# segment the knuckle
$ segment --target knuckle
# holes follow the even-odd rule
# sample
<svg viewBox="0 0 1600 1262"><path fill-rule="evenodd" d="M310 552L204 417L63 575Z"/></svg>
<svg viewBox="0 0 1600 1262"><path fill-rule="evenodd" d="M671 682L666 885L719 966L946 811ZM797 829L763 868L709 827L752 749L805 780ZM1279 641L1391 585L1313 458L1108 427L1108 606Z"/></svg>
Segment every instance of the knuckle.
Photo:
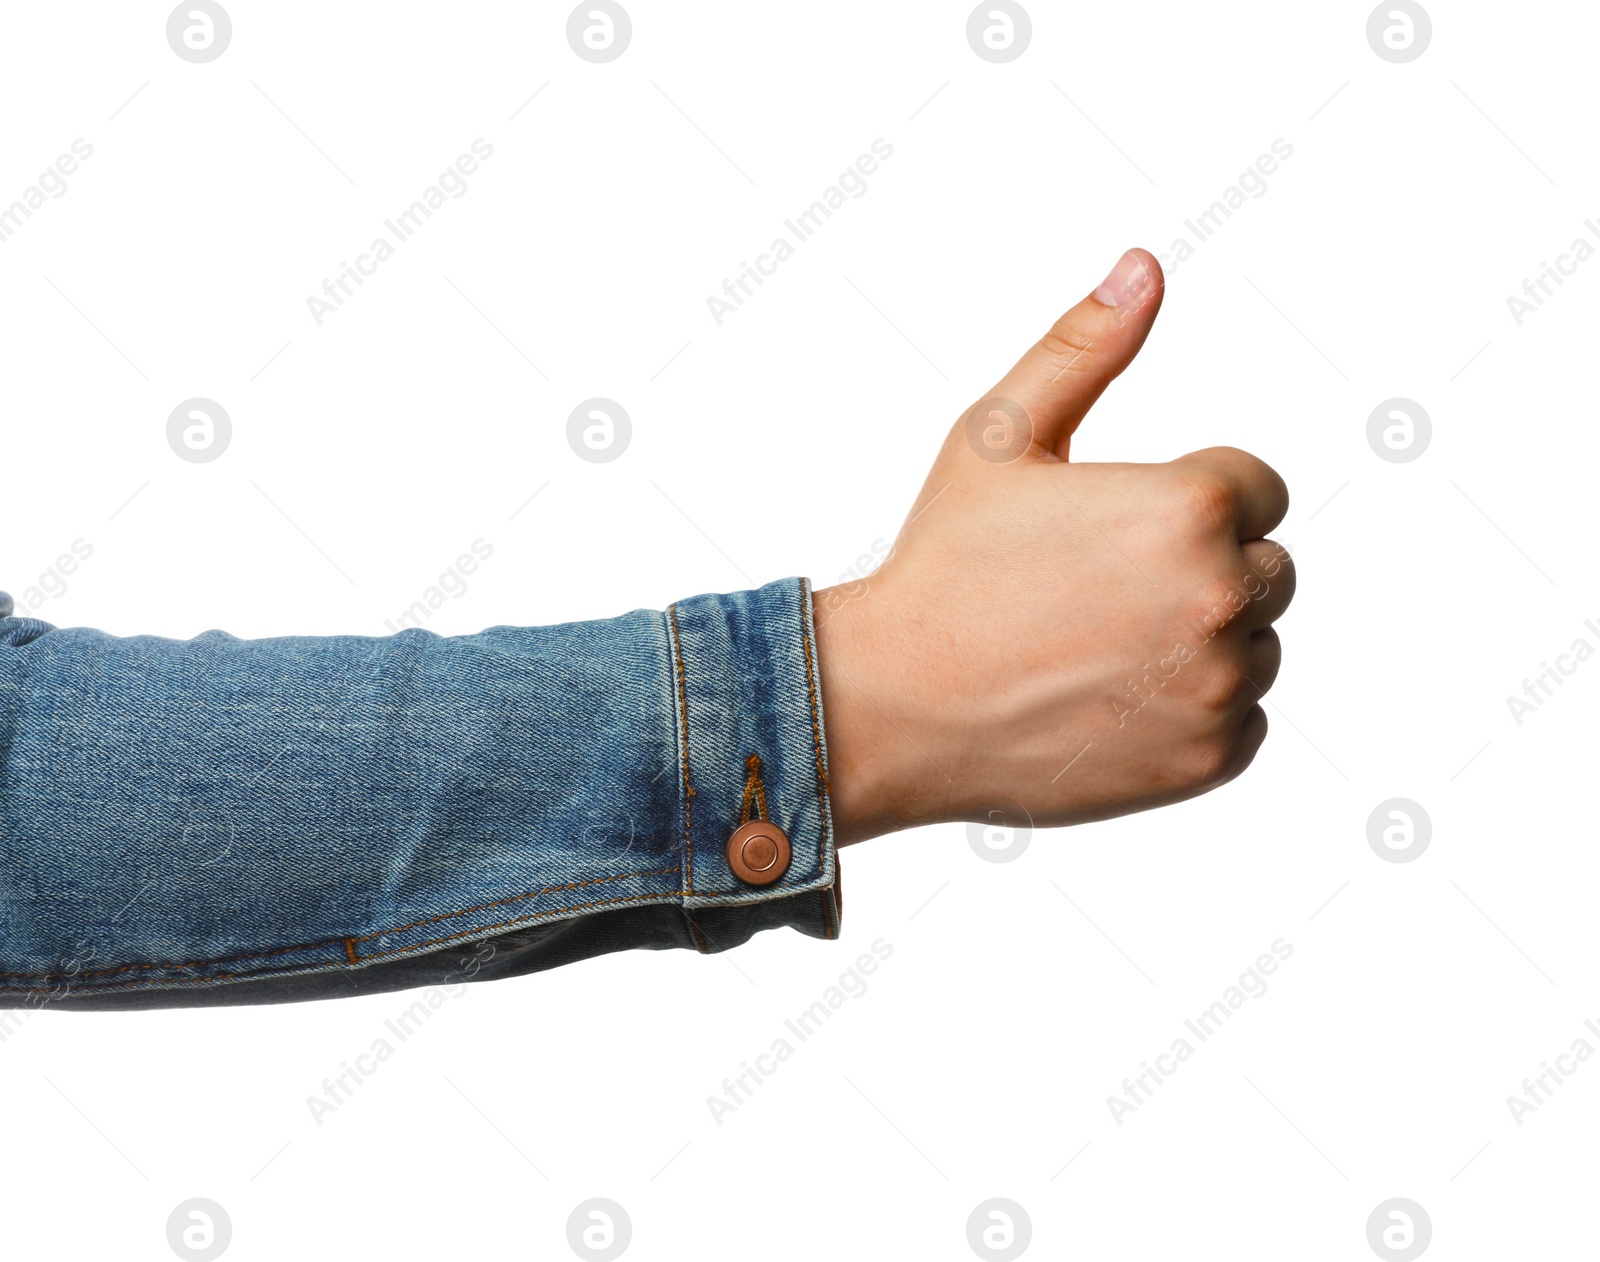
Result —
<svg viewBox="0 0 1600 1262"><path fill-rule="evenodd" d="M1044 334L1039 343L1042 350L1053 359L1061 360L1067 367L1093 351L1096 339L1086 330L1061 321Z"/></svg>
<svg viewBox="0 0 1600 1262"><path fill-rule="evenodd" d="M1283 652L1281 638L1273 628L1269 627L1253 635L1253 661L1252 670L1259 670L1266 680L1260 676L1251 675L1257 685L1262 686L1263 692L1270 684L1270 679L1274 679L1281 666Z"/></svg>
<svg viewBox="0 0 1600 1262"><path fill-rule="evenodd" d="M1260 572L1258 567L1252 565L1245 570L1241 579L1241 589L1250 603L1257 604L1267 599L1273 592L1277 579L1269 579Z"/></svg>
<svg viewBox="0 0 1600 1262"><path fill-rule="evenodd" d="M1280 594L1280 599L1285 607L1289 603L1297 589L1298 581L1297 567L1285 551L1278 555L1276 574L1270 576Z"/></svg>
<svg viewBox="0 0 1600 1262"><path fill-rule="evenodd" d="M1200 702L1212 711L1227 711L1235 708L1239 699L1249 685L1248 666L1233 654L1218 654L1200 676L1197 685Z"/></svg>
<svg viewBox="0 0 1600 1262"><path fill-rule="evenodd" d="M1229 463L1238 462L1251 463L1265 467L1258 457L1242 449L1229 445L1216 445L1191 454L1199 458L1208 458Z"/></svg>
<svg viewBox="0 0 1600 1262"><path fill-rule="evenodd" d="M1292 600L1297 584L1296 569L1286 550L1269 540L1246 544L1245 551L1247 566L1243 575L1243 586L1252 603L1266 608L1271 618L1281 616Z"/></svg>
<svg viewBox="0 0 1600 1262"><path fill-rule="evenodd" d="M1271 497L1283 514L1287 512L1290 496L1286 481L1271 465L1250 453L1240 452L1240 457L1249 467L1252 480L1257 481L1271 493Z"/></svg>
<svg viewBox="0 0 1600 1262"><path fill-rule="evenodd" d="M1232 491L1222 478L1205 470L1191 468L1178 471L1171 488L1172 500L1171 515L1189 534L1207 538L1231 531L1235 514Z"/></svg>
<svg viewBox="0 0 1600 1262"><path fill-rule="evenodd" d="M1248 604L1249 598L1241 586L1218 575L1206 579L1196 580L1188 620L1189 625L1209 637L1232 624Z"/></svg>
<svg viewBox="0 0 1600 1262"><path fill-rule="evenodd" d="M1262 540L1260 545L1253 544L1249 546L1260 549L1253 557L1252 569L1278 585L1292 587L1296 576L1296 565L1290 554L1282 545L1270 540Z"/></svg>
<svg viewBox="0 0 1600 1262"><path fill-rule="evenodd" d="M1230 778L1233 772L1236 753L1234 741L1223 737L1210 737L1195 744L1188 753L1186 767L1191 784L1197 787L1208 788L1216 787Z"/></svg>

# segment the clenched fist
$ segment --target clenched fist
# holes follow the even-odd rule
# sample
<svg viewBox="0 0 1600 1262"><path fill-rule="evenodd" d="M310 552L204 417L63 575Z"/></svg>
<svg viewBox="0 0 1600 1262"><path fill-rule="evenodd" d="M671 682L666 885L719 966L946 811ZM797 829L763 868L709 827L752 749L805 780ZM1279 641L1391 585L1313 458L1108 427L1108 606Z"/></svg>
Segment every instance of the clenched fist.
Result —
<svg viewBox="0 0 1600 1262"><path fill-rule="evenodd" d="M1161 465L1071 463L1070 438L1102 391L1136 356L1160 307L1165 284L1155 258L1136 249L1124 255L1102 285L1064 316L949 433L885 563L865 580L815 592L815 611L836 827L841 845L914 825L953 820L985 821L1020 808L1040 827L1085 822L1178 801L1218 786L1244 770L1265 737L1268 722L1258 702L1278 672L1281 649L1273 624L1291 600L1295 574L1285 551L1263 537L1286 515L1288 496L1283 480L1261 460L1233 447L1207 448Z"/></svg>

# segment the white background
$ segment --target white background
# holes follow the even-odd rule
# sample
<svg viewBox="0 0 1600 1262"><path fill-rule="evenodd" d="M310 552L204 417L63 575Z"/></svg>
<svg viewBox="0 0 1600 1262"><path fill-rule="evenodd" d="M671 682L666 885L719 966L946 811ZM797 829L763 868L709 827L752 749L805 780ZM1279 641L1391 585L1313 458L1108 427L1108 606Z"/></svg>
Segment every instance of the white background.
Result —
<svg viewBox="0 0 1600 1262"><path fill-rule="evenodd" d="M1595 662L1518 726L1505 701L1597 619L1592 373L1600 261L1589 261L1518 327L1505 301L1598 217L1592 6L1433 4L1433 44L1409 65L1373 54L1364 3L1033 5L1033 44L1011 64L985 63L966 45L967 4L632 4L633 44L612 64L585 63L566 44L566 4L329 5L232 2L232 45L204 66L173 55L162 4L7 5L0 51L0 205L82 137L95 153L0 249L6 515L0 584L19 597L78 538L94 551L37 616L131 634L379 632L478 537L494 555L427 625L443 633L594 617L803 573L825 586L896 531L948 424L1131 244L1161 252L1279 137L1294 156L1171 277L1164 311L1140 359L1082 428L1075 459L1162 460L1213 443L1247 447L1284 473L1295 501L1281 532L1301 570L1266 747L1244 778L1185 806L1035 837L1014 863L982 862L959 825L890 836L846 851L843 941L770 933L727 957L639 952L467 989L319 1127L305 1101L410 1001L401 995L252 1009L26 1017L0 1044L9 1115L0 1168L17 1256L167 1258L166 1215L186 1197L209 1196L233 1219L231 1257L567 1257L566 1216L590 1195L626 1206L636 1258L968 1257L967 1214L994 1195L1026 1207L1037 1257L1363 1258L1372 1207L1400 1195L1426 1207L1436 1258L1575 1257L1589 1245L1600 1066L1590 1061L1519 1128L1505 1100L1600 1018L1592 780ZM321 328L304 301L481 136L494 157ZM704 301L880 136L894 157L720 328ZM815 1038L719 1127L705 1102L878 937L894 954ZM1280 937L1294 952L1256 997L1120 1127L1105 1102ZM567 412L591 395L617 399L633 417L633 445L614 464L583 463L565 443ZM187 464L166 445L167 413L193 395L222 403L235 434L220 460ZM1416 862L1384 863L1367 844L1367 815L1395 795L1427 809L1434 839ZM1413 463L1381 461L1366 442L1368 412L1399 395L1431 414L1433 442Z"/></svg>

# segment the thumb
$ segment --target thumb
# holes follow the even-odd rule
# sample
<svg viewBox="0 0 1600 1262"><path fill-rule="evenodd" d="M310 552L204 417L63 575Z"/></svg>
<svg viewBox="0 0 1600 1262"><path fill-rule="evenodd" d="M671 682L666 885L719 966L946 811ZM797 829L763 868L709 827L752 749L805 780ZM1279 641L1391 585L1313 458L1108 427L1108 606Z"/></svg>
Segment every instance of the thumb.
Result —
<svg viewBox="0 0 1600 1262"><path fill-rule="evenodd" d="M973 412L978 413L1008 401L1020 406L1032 428L1032 439L1041 447L1067 460L1071 436L1096 399L1137 355L1161 305L1165 282L1159 263L1147 250L1133 249L1123 255L1100 286L1070 310L1017 362Z"/></svg>

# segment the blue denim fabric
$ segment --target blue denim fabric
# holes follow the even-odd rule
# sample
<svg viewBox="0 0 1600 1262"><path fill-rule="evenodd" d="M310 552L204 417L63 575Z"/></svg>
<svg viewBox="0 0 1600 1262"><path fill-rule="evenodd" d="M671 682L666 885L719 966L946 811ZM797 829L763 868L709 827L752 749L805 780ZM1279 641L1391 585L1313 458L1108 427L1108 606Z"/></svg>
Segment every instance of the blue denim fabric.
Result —
<svg viewBox="0 0 1600 1262"><path fill-rule="evenodd" d="M502 627L450 638L414 628L386 638L343 636L241 640L216 630L186 641L58 628L25 616L0 620L0 1006L141 1007L275 1001L523 973L599 953L642 946L721 951L779 924L819 937L837 937L839 908L810 584L794 577L732 595L705 595L607 620L540 628ZM754 889L730 872L724 846L740 819L748 756L759 754L769 815L791 838L793 860L777 884Z"/></svg>

